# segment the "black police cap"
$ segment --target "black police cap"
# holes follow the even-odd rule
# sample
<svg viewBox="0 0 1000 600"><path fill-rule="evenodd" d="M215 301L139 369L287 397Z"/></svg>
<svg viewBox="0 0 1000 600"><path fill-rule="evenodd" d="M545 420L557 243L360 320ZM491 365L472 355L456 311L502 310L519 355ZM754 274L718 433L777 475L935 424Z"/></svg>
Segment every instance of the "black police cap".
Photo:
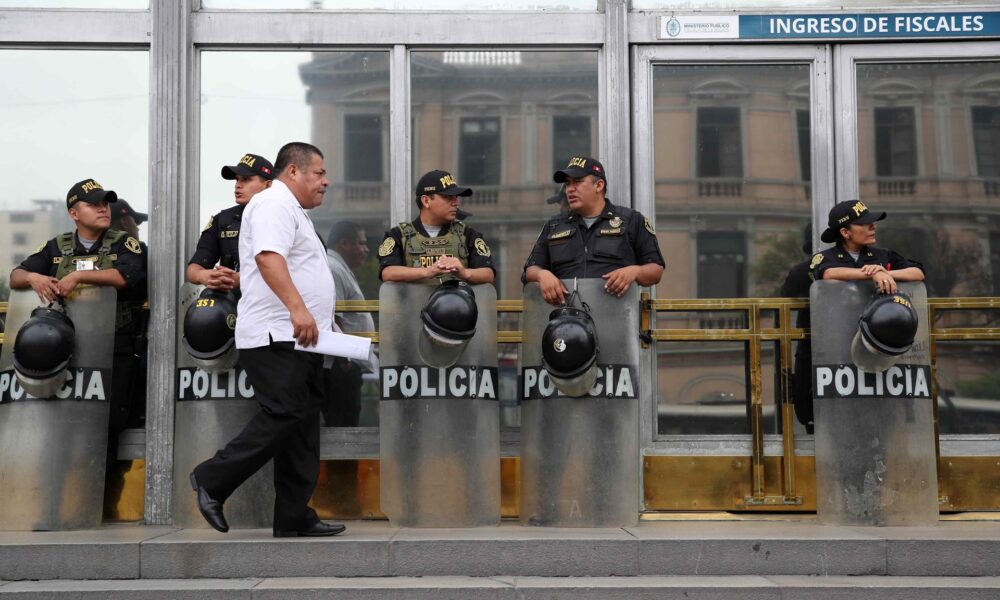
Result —
<svg viewBox="0 0 1000 600"><path fill-rule="evenodd" d="M78 202L85 202L91 204L99 204L103 202L113 203L117 201L117 196L115 192L110 190L105 190L102 185L91 178L78 182L72 186L67 194L67 209L71 208Z"/></svg>
<svg viewBox="0 0 1000 600"><path fill-rule="evenodd" d="M885 212L875 213L870 211L866 205L859 200L855 199L836 204L829 212L827 229L821 234L821 241L831 244L839 239L839 230L852 224L867 224L882 220L887 216Z"/></svg>
<svg viewBox="0 0 1000 600"><path fill-rule="evenodd" d="M415 189L415 195L419 198L420 196L438 194L449 196L461 196L465 197L473 195L472 189L459 186L451 174L446 171L440 170L433 170L423 175L419 180Z"/></svg>
<svg viewBox="0 0 1000 600"><path fill-rule="evenodd" d="M562 169L556 171L553 175L554 182L559 183L564 183L568 177L577 178L587 175L593 175L607 182L604 166L598 160L588 157L580 157L576 156L569 159L567 166Z"/></svg>
<svg viewBox="0 0 1000 600"><path fill-rule="evenodd" d="M253 154L245 154L236 165L222 167L221 172L222 178L228 180L233 180L240 176L248 177L253 176L259 176L266 180L270 180L274 178L274 168L271 162L261 156Z"/></svg>

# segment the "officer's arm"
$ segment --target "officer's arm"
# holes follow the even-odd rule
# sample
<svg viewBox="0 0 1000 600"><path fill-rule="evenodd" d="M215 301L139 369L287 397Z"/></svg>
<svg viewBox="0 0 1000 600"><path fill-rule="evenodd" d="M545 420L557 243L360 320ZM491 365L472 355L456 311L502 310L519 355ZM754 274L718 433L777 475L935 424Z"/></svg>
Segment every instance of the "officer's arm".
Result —
<svg viewBox="0 0 1000 600"><path fill-rule="evenodd" d="M111 268L91 271L75 271L70 273L64 277L56 284L60 295L65 297L72 293L78 285L84 284L113 287L117 289L123 289L127 287L128 283L126 279L118 269Z"/></svg>
<svg viewBox="0 0 1000 600"><path fill-rule="evenodd" d="M530 265L525 270L524 282L538 282L541 294L543 298L547 303L558 306L564 304L566 296L569 292L558 277L550 271L536 265Z"/></svg>
<svg viewBox="0 0 1000 600"><path fill-rule="evenodd" d="M642 286L651 286L660 282L664 269L663 265L655 263L648 263L643 265L635 265L639 270L635 279L636 283Z"/></svg>
<svg viewBox="0 0 1000 600"><path fill-rule="evenodd" d="M862 280L867 280L872 278L860 268L846 267L831 267L822 272L822 279L827 280L851 281Z"/></svg>
<svg viewBox="0 0 1000 600"><path fill-rule="evenodd" d="M381 273L381 277L384 282L413 282L422 281L435 276L442 275L448 271L437 273L432 268L414 267L409 267L398 265L392 265L384 268Z"/></svg>
<svg viewBox="0 0 1000 600"><path fill-rule="evenodd" d="M887 272L897 281L922 281L926 278L923 270L918 267L910 267L898 270L894 270Z"/></svg>
<svg viewBox="0 0 1000 600"><path fill-rule="evenodd" d="M496 277L493 269L489 267L481 267L479 268L466 268L459 274L460 278L471 284L492 283Z"/></svg>

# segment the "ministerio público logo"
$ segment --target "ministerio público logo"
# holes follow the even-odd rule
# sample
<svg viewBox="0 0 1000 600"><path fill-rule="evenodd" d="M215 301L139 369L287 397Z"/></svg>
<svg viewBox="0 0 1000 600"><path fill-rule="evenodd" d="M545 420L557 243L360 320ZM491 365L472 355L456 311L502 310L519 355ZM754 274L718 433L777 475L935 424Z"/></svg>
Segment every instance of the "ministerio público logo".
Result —
<svg viewBox="0 0 1000 600"><path fill-rule="evenodd" d="M667 34L671 37L677 37L681 32L682 28L680 23L675 17L671 17L668 21L666 25L666 30Z"/></svg>

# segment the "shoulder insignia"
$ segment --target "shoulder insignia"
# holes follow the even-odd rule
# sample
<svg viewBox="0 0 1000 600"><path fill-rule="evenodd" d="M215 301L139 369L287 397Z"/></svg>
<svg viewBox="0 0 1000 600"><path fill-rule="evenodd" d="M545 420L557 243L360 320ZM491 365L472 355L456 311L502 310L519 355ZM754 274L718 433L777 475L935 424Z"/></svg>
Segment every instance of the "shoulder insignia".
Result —
<svg viewBox="0 0 1000 600"><path fill-rule="evenodd" d="M476 250L479 255L486 257L491 257L491 251L483 238L476 238L474 245Z"/></svg>
<svg viewBox="0 0 1000 600"><path fill-rule="evenodd" d="M209 229L213 226L214 220L214 216L211 216L208 222L203 229L203 231L205 231Z"/></svg>
<svg viewBox="0 0 1000 600"><path fill-rule="evenodd" d="M548 240L553 240L562 238L570 236L573 232L572 228L548 235Z"/></svg>
<svg viewBox="0 0 1000 600"><path fill-rule="evenodd" d="M141 254L142 250L139 241L135 238L130 236L126 240L124 245L127 249L136 254Z"/></svg>
<svg viewBox="0 0 1000 600"><path fill-rule="evenodd" d="M384 257L389 256L393 252L395 245L395 241L393 237L387 236L377 250L380 257Z"/></svg>
<svg viewBox="0 0 1000 600"><path fill-rule="evenodd" d="M650 234L655 235L655 230L650 221L648 218L644 218L644 225L646 229Z"/></svg>
<svg viewBox="0 0 1000 600"><path fill-rule="evenodd" d="M43 242L34 252L34 254L36 254L44 250L48 242Z"/></svg>
<svg viewBox="0 0 1000 600"><path fill-rule="evenodd" d="M620 227L622 223L622 219L621 218L616 216L609 221L609 224L611 228L616 228Z"/></svg>
<svg viewBox="0 0 1000 600"><path fill-rule="evenodd" d="M821 253L816 253L813 257L810 263L810 269L814 269L818 265L824 260L824 255Z"/></svg>

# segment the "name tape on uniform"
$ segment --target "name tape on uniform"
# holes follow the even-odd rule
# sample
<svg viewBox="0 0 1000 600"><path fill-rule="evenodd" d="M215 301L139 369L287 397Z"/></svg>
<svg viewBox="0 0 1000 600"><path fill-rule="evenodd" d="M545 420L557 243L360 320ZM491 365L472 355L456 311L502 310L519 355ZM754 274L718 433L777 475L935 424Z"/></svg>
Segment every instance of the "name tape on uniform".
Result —
<svg viewBox="0 0 1000 600"><path fill-rule="evenodd" d="M246 372L241 368L236 368L212 373L196 367L186 367L177 369L177 392L179 401L243 399L249 400L253 399L254 391L247 378Z"/></svg>
<svg viewBox="0 0 1000 600"><path fill-rule="evenodd" d="M601 397L631 399L637 398L638 384L636 365L598 364L597 378L588 395L592 397ZM547 371L541 366L522 368L520 379L521 400L541 399L564 395L556 389Z"/></svg>
<svg viewBox="0 0 1000 600"><path fill-rule="evenodd" d="M814 397L819 398L930 398L930 365L920 365L902 364L893 366L883 372L873 373L863 371L855 365L819 365L813 367Z"/></svg>
<svg viewBox="0 0 1000 600"><path fill-rule="evenodd" d="M68 378L64 384L50 399L94 401L108 401L108 392L111 379L111 369L81 368L68 368L67 373ZM18 380L14 370L0 372L0 403L36 399L25 391Z"/></svg>
<svg viewBox="0 0 1000 600"><path fill-rule="evenodd" d="M381 400L397 400L417 398L439 398L496 400L498 369L494 367L486 367L467 365L455 365L445 368L438 368L421 365L407 366L381 367Z"/></svg>

